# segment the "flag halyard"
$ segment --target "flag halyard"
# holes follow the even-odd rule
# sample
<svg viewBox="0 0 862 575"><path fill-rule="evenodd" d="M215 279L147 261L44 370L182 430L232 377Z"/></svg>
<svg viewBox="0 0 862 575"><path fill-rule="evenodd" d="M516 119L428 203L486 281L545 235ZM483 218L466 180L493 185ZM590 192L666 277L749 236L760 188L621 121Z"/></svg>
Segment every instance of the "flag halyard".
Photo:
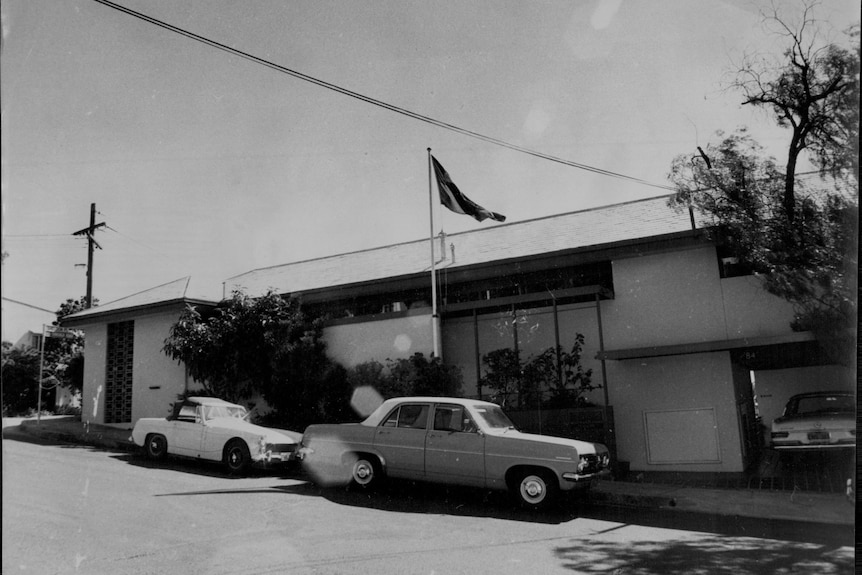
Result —
<svg viewBox="0 0 862 575"><path fill-rule="evenodd" d="M480 222L486 219L491 219L495 221L503 222L507 219L501 214L489 210L477 204L465 196L454 183L447 172L435 158L431 156L433 166L437 182L441 203L453 212L470 216Z"/></svg>

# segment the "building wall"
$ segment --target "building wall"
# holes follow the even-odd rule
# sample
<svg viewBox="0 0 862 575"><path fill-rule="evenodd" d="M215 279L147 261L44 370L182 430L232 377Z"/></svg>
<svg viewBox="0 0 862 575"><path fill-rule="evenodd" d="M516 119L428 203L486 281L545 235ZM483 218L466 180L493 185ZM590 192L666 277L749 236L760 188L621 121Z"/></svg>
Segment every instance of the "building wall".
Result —
<svg viewBox="0 0 862 575"><path fill-rule="evenodd" d="M747 276L721 279L714 246L617 260L613 262L615 300L601 302L606 349L620 349L689 343L789 333L793 314L792 307L782 300L765 292L755 277Z"/></svg>
<svg viewBox="0 0 862 575"><path fill-rule="evenodd" d="M171 405L177 400L177 396L185 391L187 384L193 382L187 380L185 367L167 356L161 349L172 325L176 322L179 314L174 312L142 316L135 320L135 333L133 386L132 423L142 417L166 417L170 412Z"/></svg>
<svg viewBox="0 0 862 575"><path fill-rule="evenodd" d="M429 358L433 351L431 316L430 307L427 314L412 312L405 316L366 322L344 323L329 326L324 329L324 339L327 344L327 353L331 359L347 367L370 361L377 361L383 363L388 359L407 358L419 351Z"/></svg>
<svg viewBox="0 0 862 575"><path fill-rule="evenodd" d="M178 318L177 312L167 312L140 316L134 319L134 351L132 406L132 421L113 425L121 427L131 427L140 417L161 417L168 415L168 408L185 389L186 383L185 368L162 353L162 346L171 326ZM104 411L107 352L107 323L97 323L79 327L85 332L85 355L84 380L81 405L82 409L82 421L104 425L105 419Z"/></svg>
<svg viewBox="0 0 862 575"><path fill-rule="evenodd" d="M620 460L630 462L631 470L702 472L743 472L742 447L734 394L733 372L728 351L711 353L637 359L608 362L609 395L615 414L618 456Z"/></svg>
<svg viewBox="0 0 862 575"><path fill-rule="evenodd" d="M720 285L724 308L727 337L731 339L766 336L790 333L790 323L794 317L794 312L790 303L767 292L761 287L761 281L753 275L720 279Z"/></svg>

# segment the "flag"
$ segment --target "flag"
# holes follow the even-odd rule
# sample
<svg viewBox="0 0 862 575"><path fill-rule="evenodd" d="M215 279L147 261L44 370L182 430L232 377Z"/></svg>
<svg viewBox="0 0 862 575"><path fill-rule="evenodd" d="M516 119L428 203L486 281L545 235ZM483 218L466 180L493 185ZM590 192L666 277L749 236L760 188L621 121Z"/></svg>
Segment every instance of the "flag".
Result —
<svg viewBox="0 0 862 575"><path fill-rule="evenodd" d="M503 223L506 219L504 215L488 210L477 204L462 194L440 163L432 155L431 158L438 186L441 203L453 212L471 216L480 222L489 218Z"/></svg>

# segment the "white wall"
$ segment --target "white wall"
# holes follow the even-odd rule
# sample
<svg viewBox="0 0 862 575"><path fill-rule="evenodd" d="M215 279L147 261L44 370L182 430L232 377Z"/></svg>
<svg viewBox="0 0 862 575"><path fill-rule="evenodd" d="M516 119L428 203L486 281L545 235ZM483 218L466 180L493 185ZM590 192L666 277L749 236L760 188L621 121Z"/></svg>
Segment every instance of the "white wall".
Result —
<svg viewBox="0 0 862 575"><path fill-rule="evenodd" d="M330 358L346 367L350 367L369 361L377 361L383 363L388 359L397 359L410 357L419 351L429 358L433 351L431 316L429 307L429 314L413 314L403 317L358 323L348 323L326 327L323 336L327 344L327 353Z"/></svg>
<svg viewBox="0 0 862 575"><path fill-rule="evenodd" d="M606 349L621 349L708 341L727 338L717 262L714 248L706 247L613 261L613 271L615 299L601 302Z"/></svg>
<svg viewBox="0 0 862 575"><path fill-rule="evenodd" d="M761 286L761 280L751 275L720 279L724 306L727 335L729 339L766 336L790 333L790 324L794 318L794 312L790 303L765 291Z"/></svg>
<svg viewBox="0 0 862 575"><path fill-rule="evenodd" d="M792 307L785 301L764 291L754 275L721 279L714 247L706 247L613 261L615 300L601 302L606 349L619 349L690 343L789 333L793 314Z"/></svg>
<svg viewBox="0 0 862 575"><path fill-rule="evenodd" d="M132 418L132 423L143 417L166 417L170 412L171 405L177 400L177 396L185 391L187 379L185 367L167 356L161 349L172 325L177 321L180 312L171 312L143 316L135 319Z"/></svg>
<svg viewBox="0 0 862 575"><path fill-rule="evenodd" d="M136 317L134 323L132 421L112 425L117 427L130 428L140 417L163 417L167 415L169 407L184 390L186 385L185 368L169 358L161 350L170 328L179 315L179 311L150 314ZM104 425L104 417L107 341L107 323L99 323L79 327L85 332L85 347L84 380L82 394L82 421Z"/></svg>
<svg viewBox="0 0 862 575"><path fill-rule="evenodd" d="M741 440L738 428L731 361L728 352L711 353L607 362L610 401L613 406L617 433L618 459L630 462L632 470L656 471L743 472ZM668 428L674 421L694 423L677 429ZM704 426L713 417L715 424L714 435ZM678 460L670 463L668 453L679 452ZM652 455L650 459L649 446L652 441Z"/></svg>

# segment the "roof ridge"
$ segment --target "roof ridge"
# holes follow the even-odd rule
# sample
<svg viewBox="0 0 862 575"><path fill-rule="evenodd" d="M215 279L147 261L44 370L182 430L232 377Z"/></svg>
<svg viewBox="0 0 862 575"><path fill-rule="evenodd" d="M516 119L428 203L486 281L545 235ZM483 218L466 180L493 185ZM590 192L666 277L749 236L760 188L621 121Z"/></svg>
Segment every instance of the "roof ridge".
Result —
<svg viewBox="0 0 862 575"><path fill-rule="evenodd" d="M460 236L483 233L502 228L531 223L538 221L597 211L644 202L653 201L663 198L670 198L674 194L663 194L656 196L636 199L618 203L599 206L533 218L513 222L503 223L495 226L447 234L447 237ZM429 237L412 240L346 252L271 265L257 268L226 278L225 282L257 272L312 262L376 251L389 248L414 244L427 241Z"/></svg>
<svg viewBox="0 0 862 575"><path fill-rule="evenodd" d="M111 301L105 302L102 306L106 306L112 304L158 289L181 281L186 279L186 285L184 286L182 298L185 298L186 291L188 288L191 276L189 275L155 286L133 293ZM101 306L94 306L94 307L89 309L94 309Z"/></svg>

